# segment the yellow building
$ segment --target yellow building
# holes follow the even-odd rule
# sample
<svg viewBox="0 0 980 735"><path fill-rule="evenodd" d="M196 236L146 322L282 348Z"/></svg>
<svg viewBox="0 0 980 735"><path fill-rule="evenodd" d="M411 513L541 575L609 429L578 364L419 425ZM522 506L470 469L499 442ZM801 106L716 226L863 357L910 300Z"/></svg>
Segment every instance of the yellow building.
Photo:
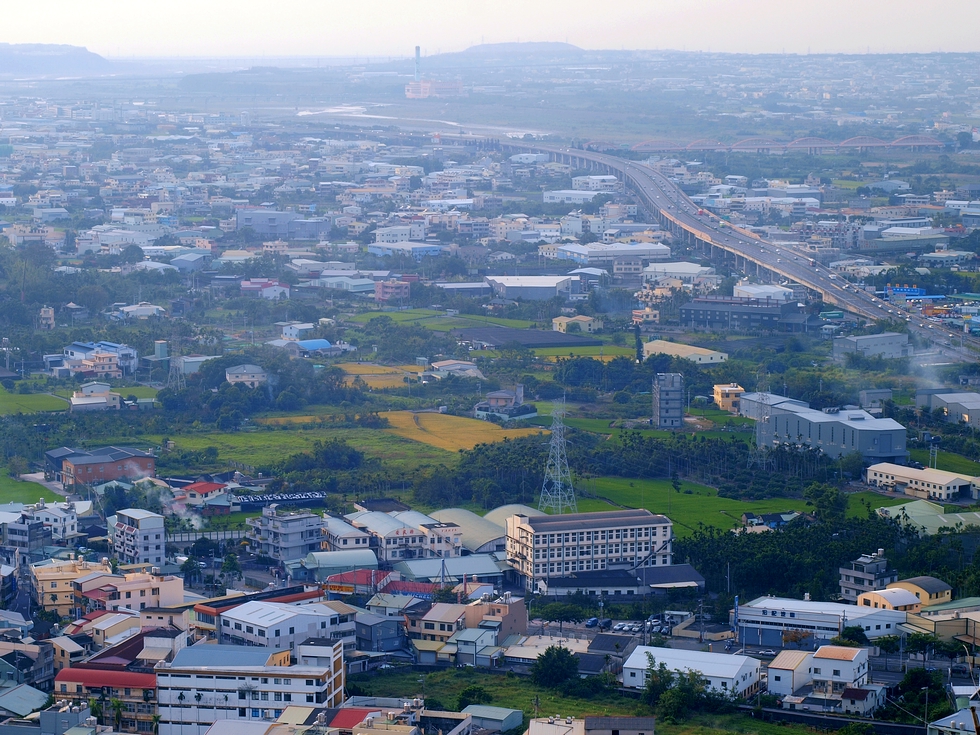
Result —
<svg viewBox="0 0 980 735"><path fill-rule="evenodd" d="M578 330L587 333L593 333L601 330L603 326L603 322L599 319L581 315L573 317L560 316L553 319L553 331L565 333L576 331L574 325L578 325Z"/></svg>
<svg viewBox="0 0 980 735"><path fill-rule="evenodd" d="M888 589L904 589L915 595L919 600L923 607L927 607L952 601L952 587L940 579L929 576L919 576L895 582L888 585Z"/></svg>
<svg viewBox="0 0 980 735"><path fill-rule="evenodd" d="M720 409L734 414L738 414L741 397L745 390L735 382L728 384L717 384L713 386L713 396L714 402Z"/></svg>
<svg viewBox="0 0 980 735"><path fill-rule="evenodd" d="M894 588L887 588L882 590L865 592L858 596L856 605L879 609L903 611L917 614L921 609L921 602L913 593L906 589Z"/></svg>
<svg viewBox="0 0 980 735"><path fill-rule="evenodd" d="M61 617L73 617L76 606L73 582L78 578L98 572L112 573L108 561L104 564L68 559L70 560L48 560L31 565L31 590L34 601L47 612L55 612Z"/></svg>

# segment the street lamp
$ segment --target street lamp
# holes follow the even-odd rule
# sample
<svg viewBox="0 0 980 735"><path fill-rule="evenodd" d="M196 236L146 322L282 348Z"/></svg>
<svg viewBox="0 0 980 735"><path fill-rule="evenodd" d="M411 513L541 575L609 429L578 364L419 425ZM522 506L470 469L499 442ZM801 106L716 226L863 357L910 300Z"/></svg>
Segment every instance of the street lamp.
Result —
<svg viewBox="0 0 980 735"><path fill-rule="evenodd" d="M927 686L920 689L926 692L925 703L924 720L924 724L928 725L928 703L929 687Z"/></svg>

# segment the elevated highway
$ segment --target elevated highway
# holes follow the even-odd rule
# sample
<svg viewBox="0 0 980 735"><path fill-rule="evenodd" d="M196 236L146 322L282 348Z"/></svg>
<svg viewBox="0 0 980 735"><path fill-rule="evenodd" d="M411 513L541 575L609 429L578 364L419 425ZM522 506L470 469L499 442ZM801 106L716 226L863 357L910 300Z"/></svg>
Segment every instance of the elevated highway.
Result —
<svg viewBox="0 0 980 735"><path fill-rule="evenodd" d="M728 258L738 271L757 274L762 280L783 278L800 284L821 297L823 301L857 316L872 320L889 319L905 319L911 328L934 341L950 345L954 342L980 350L980 340L905 311L865 291L857 289L826 267L792 250L767 241L748 231L735 227L713 215L701 211L676 184L647 165L605 154L571 148L504 142L504 151L546 153L555 160L575 168L616 175L626 184L669 232L703 251L712 259ZM976 358L965 353L961 357Z"/></svg>

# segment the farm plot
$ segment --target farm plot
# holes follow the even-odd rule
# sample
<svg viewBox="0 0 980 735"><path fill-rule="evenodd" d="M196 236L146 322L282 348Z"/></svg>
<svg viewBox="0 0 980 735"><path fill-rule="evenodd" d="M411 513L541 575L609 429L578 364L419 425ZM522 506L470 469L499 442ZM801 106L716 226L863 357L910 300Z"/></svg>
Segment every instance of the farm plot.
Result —
<svg viewBox="0 0 980 735"><path fill-rule="evenodd" d="M507 438L515 438L529 435L542 434L541 429L533 428L505 429L489 422L444 414L399 411L381 414L391 423L391 428L384 430L387 433L449 451L457 451L463 449L471 449L478 444L497 442Z"/></svg>

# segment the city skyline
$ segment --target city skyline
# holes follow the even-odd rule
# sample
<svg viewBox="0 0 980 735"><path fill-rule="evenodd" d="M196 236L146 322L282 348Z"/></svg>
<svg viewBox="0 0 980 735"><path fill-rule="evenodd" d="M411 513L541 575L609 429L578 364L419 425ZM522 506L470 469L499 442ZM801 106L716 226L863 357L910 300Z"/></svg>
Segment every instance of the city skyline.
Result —
<svg viewBox="0 0 980 735"><path fill-rule="evenodd" d="M42 0L8 9L4 17L6 43L50 43L78 45L110 58L351 56L406 57L420 44L425 55L458 51L478 44L529 41L566 42L587 49L659 49L743 53L907 53L980 51L980 38L972 31L980 25L980 5L963 0L951 1L943 14L924 12L920 3L896 0L884 15L879 5L828 0L818 10L766 0L746 0L737 4L723 0L628 0L605 9L598 18L593 4L581 1L524 3L508 0L492 5L433 0L422 14L413 7L384 0L361 2L355 11L337 1L283 0L273 16L256 0L213 0L203 3L175 0L167 6L167 13L152 16L136 15L122 0L100 0L94 13L91 5L70 5L57 0Z"/></svg>

